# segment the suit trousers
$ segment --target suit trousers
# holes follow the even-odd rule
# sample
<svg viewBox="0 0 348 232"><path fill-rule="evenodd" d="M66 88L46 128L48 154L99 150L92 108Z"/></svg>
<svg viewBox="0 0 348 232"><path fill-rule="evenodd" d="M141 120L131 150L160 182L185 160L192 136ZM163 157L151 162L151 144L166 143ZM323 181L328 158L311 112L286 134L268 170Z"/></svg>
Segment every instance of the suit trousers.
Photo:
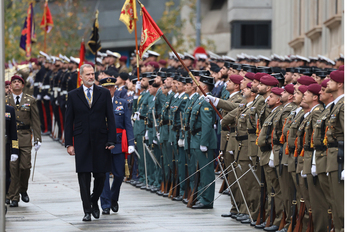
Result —
<svg viewBox="0 0 348 232"><path fill-rule="evenodd" d="M113 178L111 189L110 188L110 184L109 171L105 176L105 181L103 190L100 196L101 205L102 209L109 208L111 207L111 200L115 201L119 201L119 196L121 185L123 181L125 172L125 156L124 152L119 154L112 154L112 160L111 171L114 177Z"/></svg>
<svg viewBox="0 0 348 232"><path fill-rule="evenodd" d="M91 173L89 172L79 172L81 173L77 173L78 177L78 180L80 188L80 194L82 201L84 213L91 213L91 205L92 203L97 204L97 202L103 190L106 175L104 174L106 173L92 173L94 178L94 183L92 195L90 193L91 177Z"/></svg>
<svg viewBox="0 0 348 232"><path fill-rule="evenodd" d="M38 100L37 103L37 105L39 113L40 120L41 126L41 131L44 132L46 128L44 117L43 112L43 108L42 110L43 105L41 100Z"/></svg>
<svg viewBox="0 0 348 232"><path fill-rule="evenodd" d="M333 218L335 229L335 231L343 231L344 229L344 181L341 180L339 184L338 179L338 171L334 171L329 173L329 184L331 192L331 196L333 200L332 211Z"/></svg>
<svg viewBox="0 0 348 232"><path fill-rule="evenodd" d="M44 117L46 117L47 127L48 128L46 128L48 132L51 132L52 130L52 119L51 115L50 100L43 100L44 107L45 109L45 113Z"/></svg>

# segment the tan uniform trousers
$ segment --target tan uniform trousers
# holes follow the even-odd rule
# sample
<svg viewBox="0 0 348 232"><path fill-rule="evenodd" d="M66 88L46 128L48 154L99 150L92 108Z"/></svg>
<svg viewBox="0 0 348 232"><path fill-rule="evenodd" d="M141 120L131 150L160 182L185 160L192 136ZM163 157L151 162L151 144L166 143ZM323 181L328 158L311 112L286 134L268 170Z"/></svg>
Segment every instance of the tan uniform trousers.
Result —
<svg viewBox="0 0 348 232"><path fill-rule="evenodd" d="M344 231L344 181L341 180L339 184L338 179L338 171L334 171L329 173L329 185L331 192L331 196L333 200L332 211L333 218L335 229L336 232L339 231Z"/></svg>

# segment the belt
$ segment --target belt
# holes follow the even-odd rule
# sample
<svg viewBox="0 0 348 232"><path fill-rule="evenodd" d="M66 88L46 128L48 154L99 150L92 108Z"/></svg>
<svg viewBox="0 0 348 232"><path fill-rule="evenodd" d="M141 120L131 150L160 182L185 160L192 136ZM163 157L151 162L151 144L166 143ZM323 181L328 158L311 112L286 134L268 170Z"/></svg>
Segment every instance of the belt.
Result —
<svg viewBox="0 0 348 232"><path fill-rule="evenodd" d="M185 131L189 131L190 129L190 127L189 126L185 126L184 129Z"/></svg>
<svg viewBox="0 0 348 232"><path fill-rule="evenodd" d="M289 146L289 151L290 153L294 153L295 149L295 146Z"/></svg>
<svg viewBox="0 0 348 232"><path fill-rule="evenodd" d="M163 120L162 125L166 125L169 124L169 120Z"/></svg>
<svg viewBox="0 0 348 232"><path fill-rule="evenodd" d="M249 135L250 134L256 134L256 129L247 129Z"/></svg>
<svg viewBox="0 0 348 232"><path fill-rule="evenodd" d="M173 126L172 130L175 131L176 131L180 130L181 126L180 125L177 125Z"/></svg>
<svg viewBox="0 0 348 232"><path fill-rule="evenodd" d="M30 125L24 125L22 126L17 126L17 129L20 130L26 130L30 129Z"/></svg>
<svg viewBox="0 0 348 232"><path fill-rule="evenodd" d="M265 152L270 151L272 150L272 146L269 144L261 147L260 148L261 152Z"/></svg>
<svg viewBox="0 0 348 232"><path fill-rule="evenodd" d="M338 142L334 142L332 143L328 143L328 148L338 147Z"/></svg>
<svg viewBox="0 0 348 232"><path fill-rule="evenodd" d="M235 127L231 127L233 128L230 128L230 133L234 133L235 131Z"/></svg>
<svg viewBox="0 0 348 232"><path fill-rule="evenodd" d="M314 146L314 149L318 151L326 151L327 150L327 146L323 145L317 145L319 146Z"/></svg>
<svg viewBox="0 0 348 232"><path fill-rule="evenodd" d="M60 93L61 95L65 95L69 93L65 90Z"/></svg>
<svg viewBox="0 0 348 232"><path fill-rule="evenodd" d="M46 85L42 86L42 89L49 89L50 87L50 85Z"/></svg>
<svg viewBox="0 0 348 232"><path fill-rule="evenodd" d="M236 140L239 141L247 140L248 139L248 135L243 135L245 136L236 136Z"/></svg>
<svg viewBox="0 0 348 232"><path fill-rule="evenodd" d="M144 120L148 117L142 116L140 115L139 118L142 120Z"/></svg>
<svg viewBox="0 0 348 232"><path fill-rule="evenodd" d="M34 86L39 86L40 84L40 82L36 82L35 81Z"/></svg>
<svg viewBox="0 0 348 232"><path fill-rule="evenodd" d="M124 129L118 128L116 128L116 133L122 133Z"/></svg>
<svg viewBox="0 0 348 232"><path fill-rule="evenodd" d="M222 127L222 131L229 131L228 127Z"/></svg>
<svg viewBox="0 0 348 232"><path fill-rule="evenodd" d="M313 151L315 150L308 145L304 145L304 150L307 151Z"/></svg>
<svg viewBox="0 0 348 232"><path fill-rule="evenodd" d="M273 145L283 145L278 141L280 140L273 140Z"/></svg>
<svg viewBox="0 0 348 232"><path fill-rule="evenodd" d="M201 128L197 128L191 131L192 136L193 135L194 135L201 131Z"/></svg>
<svg viewBox="0 0 348 232"><path fill-rule="evenodd" d="M153 128L153 124L151 123L152 124L147 124L148 129L149 128Z"/></svg>

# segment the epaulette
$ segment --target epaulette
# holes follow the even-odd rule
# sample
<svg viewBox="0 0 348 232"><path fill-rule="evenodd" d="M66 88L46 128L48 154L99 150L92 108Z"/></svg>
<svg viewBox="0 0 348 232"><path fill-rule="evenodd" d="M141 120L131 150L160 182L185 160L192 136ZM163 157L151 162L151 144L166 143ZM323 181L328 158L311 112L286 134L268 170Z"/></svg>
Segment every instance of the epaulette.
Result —
<svg viewBox="0 0 348 232"><path fill-rule="evenodd" d="M28 94L25 94L25 96L31 99L36 99L34 97Z"/></svg>

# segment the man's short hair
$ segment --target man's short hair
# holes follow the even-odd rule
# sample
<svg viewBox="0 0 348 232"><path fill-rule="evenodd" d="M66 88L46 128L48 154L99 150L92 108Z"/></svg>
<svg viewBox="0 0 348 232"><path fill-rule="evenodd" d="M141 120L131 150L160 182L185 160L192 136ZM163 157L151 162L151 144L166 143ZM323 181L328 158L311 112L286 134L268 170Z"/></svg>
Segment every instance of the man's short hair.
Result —
<svg viewBox="0 0 348 232"><path fill-rule="evenodd" d="M86 67L92 68L93 70L93 66L89 64L83 64L80 68L80 75L84 74L83 73L83 69Z"/></svg>

